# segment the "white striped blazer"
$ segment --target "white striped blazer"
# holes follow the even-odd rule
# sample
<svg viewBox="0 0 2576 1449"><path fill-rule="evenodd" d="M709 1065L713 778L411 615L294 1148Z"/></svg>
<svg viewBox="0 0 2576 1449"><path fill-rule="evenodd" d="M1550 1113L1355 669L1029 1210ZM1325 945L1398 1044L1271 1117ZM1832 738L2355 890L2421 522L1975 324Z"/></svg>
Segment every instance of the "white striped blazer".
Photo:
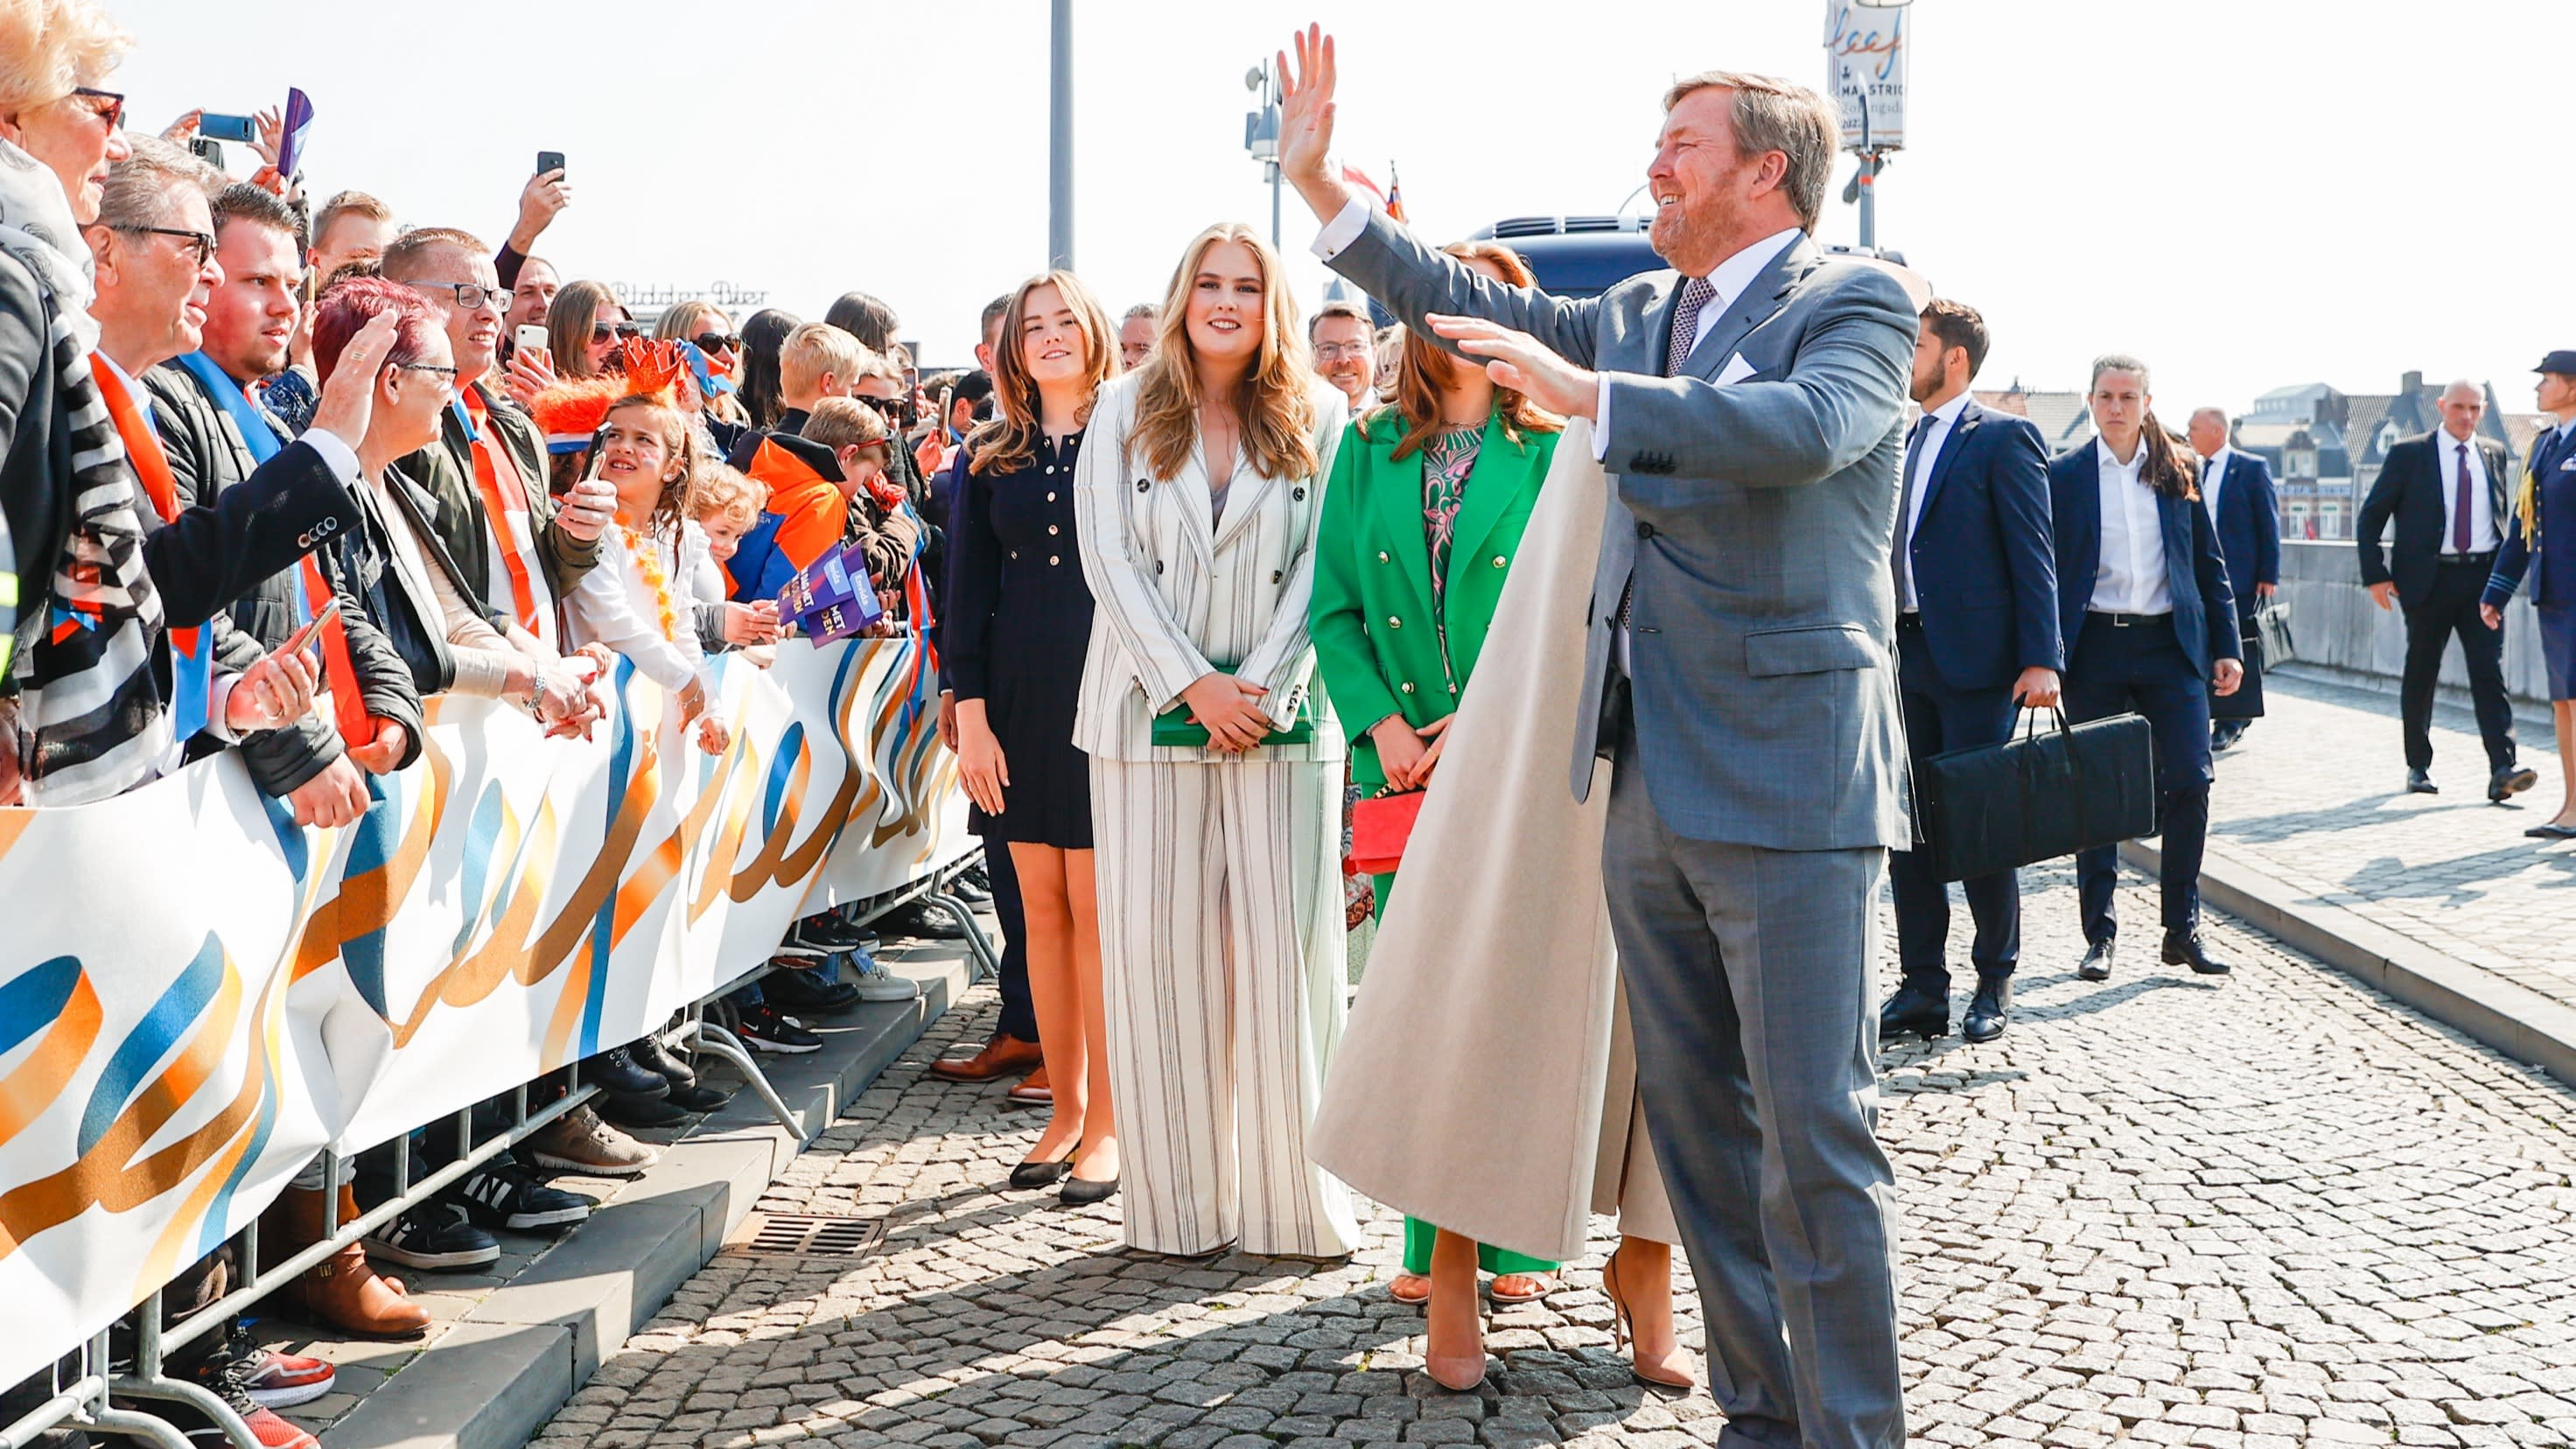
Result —
<svg viewBox="0 0 2576 1449"><path fill-rule="evenodd" d="M1322 691L1315 687L1309 616L1316 534L1324 486L1347 419L1345 398L1318 377L1309 379L1318 470L1312 477L1268 478L1239 463L1221 520L1213 518L1203 443L1173 479L1155 480L1142 454L1123 457L1132 420L1135 373L1104 386L1087 427L1075 472L1080 553L1095 607L1072 743L1097 758L1127 762L1219 762L1237 758L1329 761L1343 759L1344 740ZM1301 694L1310 696L1318 728L1310 744L1270 747L1240 757L1205 748L1152 747L1151 718L1176 703L1185 688L1220 665L1271 690L1262 704L1282 726L1293 718Z"/></svg>

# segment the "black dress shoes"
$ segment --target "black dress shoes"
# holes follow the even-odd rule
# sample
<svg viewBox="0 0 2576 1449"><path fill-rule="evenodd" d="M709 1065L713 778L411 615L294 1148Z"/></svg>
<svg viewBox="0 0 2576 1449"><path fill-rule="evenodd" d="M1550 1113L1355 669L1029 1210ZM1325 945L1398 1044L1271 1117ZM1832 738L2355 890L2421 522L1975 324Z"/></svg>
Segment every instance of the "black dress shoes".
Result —
<svg viewBox="0 0 2576 1449"><path fill-rule="evenodd" d="M1882 1043L1892 1042L1907 1035L1917 1035L1928 1041L1945 1037L1950 1031L1948 992L1908 979L1883 1005L1879 1021L1879 1035Z"/></svg>
<svg viewBox="0 0 2576 1449"><path fill-rule="evenodd" d="M2491 777L2488 797L2491 802L2502 803L2512 795L2528 790L2536 784L2538 776L2534 770L2516 765L2496 770Z"/></svg>
<svg viewBox="0 0 2576 1449"><path fill-rule="evenodd" d="M2432 780L2427 770L2417 769L2410 769L2407 775L2406 788L2409 793L2429 794L2439 794L2439 788Z"/></svg>
<svg viewBox="0 0 2576 1449"><path fill-rule="evenodd" d="M2115 938L2107 937L2088 942L2088 948L2077 969L2077 975L2083 980L2097 982L2108 980L2111 976L2115 949Z"/></svg>
<svg viewBox="0 0 2576 1449"><path fill-rule="evenodd" d="M1982 979L1961 1022L1962 1035L1969 1043L1985 1043L1999 1038L2007 1027L2011 996L2010 977Z"/></svg>
<svg viewBox="0 0 2576 1449"><path fill-rule="evenodd" d="M2167 964L2187 964L2194 973L2204 975L2227 975L2232 969L2230 964L2209 955L2198 931L2167 931L2162 946L2162 960Z"/></svg>
<svg viewBox="0 0 2576 1449"><path fill-rule="evenodd" d="M666 1095L671 1084L667 1078L638 1064L627 1047L621 1046L599 1054L583 1063L583 1074L590 1081L610 1091L631 1097L657 1099Z"/></svg>

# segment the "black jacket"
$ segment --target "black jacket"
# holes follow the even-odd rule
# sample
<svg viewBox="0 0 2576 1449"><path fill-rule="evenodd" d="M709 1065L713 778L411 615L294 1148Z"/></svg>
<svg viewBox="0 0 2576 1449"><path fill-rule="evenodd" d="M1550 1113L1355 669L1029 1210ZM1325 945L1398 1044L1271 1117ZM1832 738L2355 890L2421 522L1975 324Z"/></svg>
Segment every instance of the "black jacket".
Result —
<svg viewBox="0 0 2576 1449"><path fill-rule="evenodd" d="M399 460L399 471L435 501L434 528L466 586L465 596L480 603L494 620L516 620L512 599L487 597L499 522L488 518L475 478L470 440L455 408L443 415L441 441ZM530 516L539 557L558 605L597 562L598 542L576 540L563 531L545 481L548 476L545 449L532 421L509 400L476 383L486 402L488 416L516 462L529 491Z"/></svg>
<svg viewBox="0 0 2576 1449"><path fill-rule="evenodd" d="M151 397L161 440L184 504L209 502L244 481L257 465L230 415L206 394L198 378L175 362L153 369L142 380ZM325 580L340 599L343 630L368 714L402 723L416 757L422 722L420 700L410 672L351 584L367 574L364 556L370 546L363 529L351 528L315 552ZM303 784L344 753L334 721L315 714L291 728L247 735L240 745L255 782L268 794L282 796ZM278 647L296 628L304 586L301 567L270 576L229 608L232 623L266 649ZM289 441L282 427L274 429L280 443Z"/></svg>
<svg viewBox="0 0 2576 1449"><path fill-rule="evenodd" d="M2412 607L2430 597L2444 541L2445 499L2450 486L2443 473L2443 449L2437 447L2449 434L2438 431L2392 444L2381 471L2359 513L2355 531L2364 586L2393 581L2402 604ZM2481 436L2474 440L2483 465L2498 537L2510 531L2512 521L2507 507L2509 458L2503 446ZM2383 552L2382 535L2393 516L2396 523L2393 556Z"/></svg>

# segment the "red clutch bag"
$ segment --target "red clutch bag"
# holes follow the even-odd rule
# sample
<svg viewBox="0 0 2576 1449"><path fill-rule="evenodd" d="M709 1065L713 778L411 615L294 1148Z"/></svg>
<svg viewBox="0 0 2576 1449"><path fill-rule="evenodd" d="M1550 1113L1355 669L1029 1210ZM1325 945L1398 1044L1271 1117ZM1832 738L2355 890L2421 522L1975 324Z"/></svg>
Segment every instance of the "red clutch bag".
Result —
<svg viewBox="0 0 2576 1449"><path fill-rule="evenodd" d="M1425 792L1418 790L1399 793L1384 792L1358 801L1354 807L1349 869L1356 874L1383 874L1396 870L1425 798Z"/></svg>

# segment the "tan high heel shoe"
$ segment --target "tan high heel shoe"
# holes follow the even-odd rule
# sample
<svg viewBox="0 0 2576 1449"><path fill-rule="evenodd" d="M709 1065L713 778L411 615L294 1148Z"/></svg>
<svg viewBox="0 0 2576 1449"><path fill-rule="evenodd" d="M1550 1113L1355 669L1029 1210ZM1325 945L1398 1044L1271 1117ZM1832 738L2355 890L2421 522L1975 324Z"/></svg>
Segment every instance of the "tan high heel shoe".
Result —
<svg viewBox="0 0 2576 1449"><path fill-rule="evenodd" d="M1468 1250L1467 1286L1463 1311L1469 1314L1476 1334L1473 1354L1440 1355L1431 1351L1432 1335L1429 1321L1439 1309L1441 1298L1439 1273L1440 1249L1435 1249L1431 1292L1426 1301L1424 1372L1438 1385L1453 1392L1471 1392L1486 1380L1487 1361L1482 1342L1483 1314L1477 1295L1472 1244Z"/></svg>
<svg viewBox="0 0 2576 1449"><path fill-rule="evenodd" d="M1634 1350L1633 1315L1625 1295L1618 1285L1616 1267L1618 1255L1615 1251L1605 1260L1602 1271L1602 1287L1614 1310L1614 1348L1630 1353L1632 1372L1641 1384L1654 1388L1687 1392L1697 1387L1695 1376L1685 1367L1678 1367L1670 1360L1649 1366ZM1686 1362L1686 1353L1677 1344L1671 1359Z"/></svg>

